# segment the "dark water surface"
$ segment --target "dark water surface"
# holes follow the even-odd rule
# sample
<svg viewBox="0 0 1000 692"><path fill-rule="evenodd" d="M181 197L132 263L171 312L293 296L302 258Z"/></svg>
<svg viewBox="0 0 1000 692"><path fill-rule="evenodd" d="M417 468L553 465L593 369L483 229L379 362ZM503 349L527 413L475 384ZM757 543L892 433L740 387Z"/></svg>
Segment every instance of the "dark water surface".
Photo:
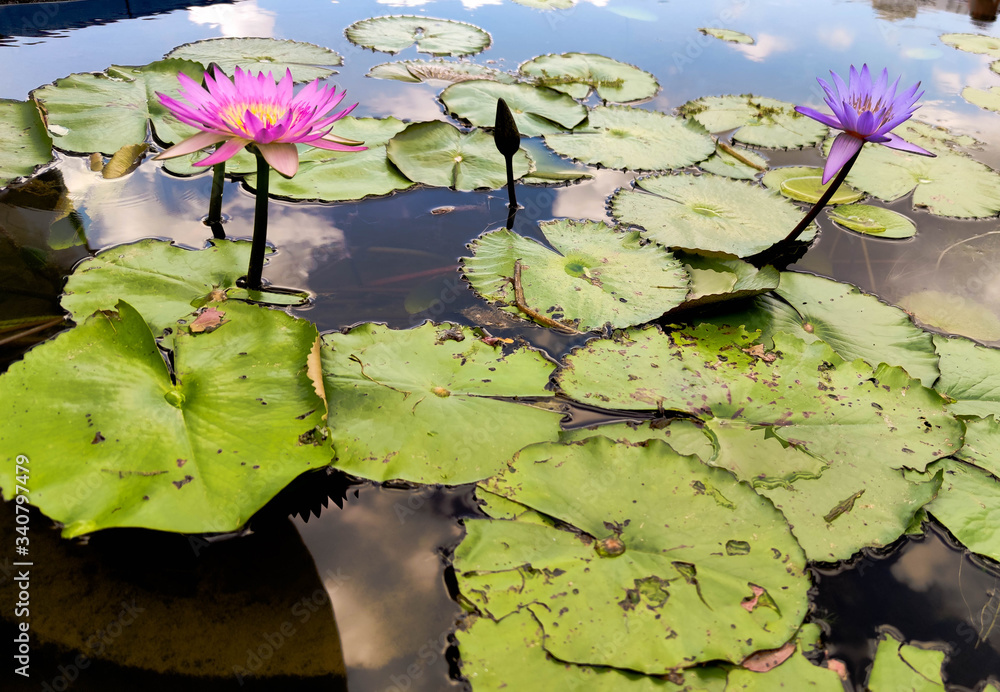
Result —
<svg viewBox="0 0 1000 692"><path fill-rule="evenodd" d="M965 85L984 89L997 83L987 57L955 51L937 39L944 32L1000 33L994 22L970 18L970 3L957 0L840 1L742 0L721 1L581 0L573 9L544 12L503 0L423 1L240 0L67 29L71 4L39 6L51 19L0 40L0 97L24 100L30 90L71 73L149 63L182 43L220 36L268 36L316 43L342 53L345 63L331 80L346 89L358 116L393 116L408 120L447 119L437 98L443 84L410 84L364 77L370 66L392 60L428 57L410 48L395 57L358 48L346 41L343 29L354 21L379 14L417 14L468 21L492 33L493 46L471 60L510 69L539 54L572 51L601 53L653 72L663 88L644 106L666 112L698 96L748 92L818 106L816 77L866 62L903 75L903 84L921 80L926 91L918 118L986 141L975 158L1000 169L1000 116L968 104L958 94ZM135 594L169 594L177 619L163 614L153 630L124 627L108 660L75 669L73 648L51 644L38 650L38 677L16 689L130 690L135 689L342 689L342 673L319 665L299 679L276 662L336 650L338 633L351 692L398 692L460 688L462 683L449 679L448 636L461 609L449 596L444 565L463 532L459 519L475 511L469 489L381 488L366 483L348 493L343 510L331 504L318 519L257 521L253 535L215 544L177 542L145 532L110 531L84 545L52 543L50 559L92 575L95 592L53 592L54 604L76 603L65 632L107 631L99 609L86 613L88 597L114 608L119 599L99 586L134 581L139 573L178 574L177 579L145 585ZM274 284L309 289L316 300L300 313L326 331L370 320L406 328L429 318L489 326L498 335L520 335L557 358L576 343L542 328L498 326L454 270L470 239L505 222L507 196L501 191L463 193L426 187L379 199L330 205L271 202L269 238L279 250L264 273ZM1000 606L998 571L965 558L935 529L884 554L862 557L845 569L817 569L816 616L826 622L830 651L846 660L860 685L879 626L892 626L909 640L939 641L950 646L949 682L970 689L1000 670L1000 627L988 627ZM45 190L0 192L0 319L57 314L62 279L89 248L70 248L39 257L25 249L46 246L52 216L43 199L65 192L80 213L61 233L85 232L90 251L152 235L200 248L211 235L202 223L211 176L177 179L149 160L123 180L102 181L81 158L62 155L56 168L42 176ZM888 206L913 218L920 232L912 241L885 241L840 231L822 218L823 235L797 267L854 284L892 303L917 290L934 289L1000 314L1000 238L996 221L961 222L910 210L908 197ZM559 217L604 219L607 196L636 176L604 169L590 181L566 187L520 188L517 232L537 235L536 221ZM287 623L296 630L272 647L267 680L236 679L214 649L258 651ZM142 673L182 659L182 647L154 665L155 655L120 643L145 635L156 641L158 630L171 640L196 642L205 659L172 672ZM223 208L230 237L250 236L254 198L235 183L227 183ZM243 613L212 636L213 609L197 618L197 603L215 600ZM702 25L735 29L756 37L755 46L738 46L700 35ZM822 165L819 149L766 154L773 164ZM0 359L8 363L30 344L0 344ZM201 555L218 555L214 573L190 560ZM218 595L189 586L206 580L219 585ZM117 554L123 566L101 567Z"/></svg>

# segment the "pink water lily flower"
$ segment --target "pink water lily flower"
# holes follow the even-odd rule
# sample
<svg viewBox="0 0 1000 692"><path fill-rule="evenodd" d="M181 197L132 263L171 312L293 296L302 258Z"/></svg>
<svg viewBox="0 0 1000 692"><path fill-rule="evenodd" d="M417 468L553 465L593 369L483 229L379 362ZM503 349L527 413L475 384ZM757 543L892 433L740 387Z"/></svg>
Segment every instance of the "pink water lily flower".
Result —
<svg viewBox="0 0 1000 692"><path fill-rule="evenodd" d="M834 88L821 79L817 79L827 95L825 102L833 112L833 116L823 114L811 108L801 106L794 108L798 112L836 129L844 130L834 140L824 169L822 183L827 183L859 151L865 142L879 143L891 148L926 156L936 155L889 132L910 118L918 106L913 106L924 92L917 93L919 82L900 95L895 95L899 78L889 88L888 71L884 69L877 82L871 76L865 63L860 73L851 65L848 85L835 73L831 72Z"/></svg>
<svg viewBox="0 0 1000 692"><path fill-rule="evenodd" d="M202 131L161 152L155 159L165 159L190 154L215 144L222 144L210 155L193 165L211 166L229 159L249 144L254 144L269 165L287 178L297 173L299 163L296 142L334 151L363 151L362 143L330 134L333 123L351 112L357 103L335 113L329 114L342 100L346 92L319 85L317 79L293 95L293 79L289 69L277 85L271 73L252 74L236 66L233 82L216 67L214 77L208 71L204 75L206 89L182 72L177 75L181 85L180 94L188 104L157 92L160 102L181 121Z"/></svg>

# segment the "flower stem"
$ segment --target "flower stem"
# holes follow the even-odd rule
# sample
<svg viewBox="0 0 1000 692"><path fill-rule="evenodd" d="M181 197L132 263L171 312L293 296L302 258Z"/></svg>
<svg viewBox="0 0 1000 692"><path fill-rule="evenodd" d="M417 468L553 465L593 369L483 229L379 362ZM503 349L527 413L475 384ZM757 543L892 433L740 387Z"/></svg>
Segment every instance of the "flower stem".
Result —
<svg viewBox="0 0 1000 692"><path fill-rule="evenodd" d="M223 191L225 180L225 162L213 165L213 178L210 196L210 202L208 216L205 222L208 226L216 223L221 223L222 215L221 215Z"/></svg>
<svg viewBox="0 0 1000 692"><path fill-rule="evenodd" d="M263 289L262 284L262 272L266 247L269 182L270 167L260 152L255 147L254 151L257 161L256 200L252 244L246 286L249 290L259 291Z"/></svg>
<svg viewBox="0 0 1000 692"><path fill-rule="evenodd" d="M768 264L775 264L782 255L789 250L789 246L796 241L805 229L811 224L833 196L846 178L862 151L860 148L843 166L827 189L812 207L786 237L774 245L761 252L745 259L758 267L762 267Z"/></svg>

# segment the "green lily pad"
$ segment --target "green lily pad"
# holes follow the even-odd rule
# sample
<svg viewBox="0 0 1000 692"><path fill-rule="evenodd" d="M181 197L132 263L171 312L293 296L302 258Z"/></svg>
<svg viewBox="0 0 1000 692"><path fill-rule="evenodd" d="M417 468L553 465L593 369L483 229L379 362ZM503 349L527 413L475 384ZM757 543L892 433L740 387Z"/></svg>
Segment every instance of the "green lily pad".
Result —
<svg viewBox="0 0 1000 692"><path fill-rule="evenodd" d="M935 464L944 471L943 484L937 496L926 508L943 525L968 549L978 554L1000 561L1000 482L986 470L958 461L947 459Z"/></svg>
<svg viewBox="0 0 1000 692"><path fill-rule="evenodd" d="M776 690L808 690L812 692L842 692L844 688L838 673L826 667L815 665L803 654L822 648L820 641L821 631L818 625L811 623L803 625L794 643L795 649L788 658L774 667L761 672L743 667L734 668L729 671L726 692L772 692Z"/></svg>
<svg viewBox="0 0 1000 692"><path fill-rule="evenodd" d="M801 218L801 212L796 206L774 193L753 185L716 176L682 174L678 175L657 175L637 179L634 189L621 188L612 196L609 206L612 217L620 223L635 225L644 229L648 237L665 246L698 253L721 253L731 256L744 257L753 255L782 240ZM815 235L815 225L801 237L809 241Z"/></svg>
<svg viewBox="0 0 1000 692"><path fill-rule="evenodd" d="M348 40L362 47L389 53L396 53L416 43L417 51L439 56L445 55L459 57L480 52L491 46L491 37L486 31L471 24L446 19L412 16L384 16L359 20L345 30Z"/></svg>
<svg viewBox="0 0 1000 692"><path fill-rule="evenodd" d="M647 440L656 439L666 442L679 454L697 456L703 460L710 459L716 453L712 439L699 424L687 419L675 419L667 421L658 420L654 423L649 421L639 423L633 421L600 425L561 431L560 441L565 442L581 441L598 434L621 443L641 443Z"/></svg>
<svg viewBox="0 0 1000 692"><path fill-rule="evenodd" d="M334 51L314 44L290 40L267 38L238 38L226 37L208 39L182 45L173 50L164 57L183 59L198 62L206 68L214 61L228 76L233 76L237 65L250 73L270 72L276 80L282 78L289 69L296 83L326 78L336 72L324 66L340 66L344 59Z"/></svg>
<svg viewBox="0 0 1000 692"><path fill-rule="evenodd" d="M626 107L609 107L601 106L591 110L587 121L574 129L572 133L544 135L545 144L559 154L589 164L598 164L611 168L637 170L657 170L681 168L701 161L714 151L714 143L703 130L684 121L658 112Z"/></svg>
<svg viewBox="0 0 1000 692"><path fill-rule="evenodd" d="M95 311L112 309L120 299L125 299L143 314L154 334L159 334L168 327L174 326L177 320L210 301L224 299L228 291L236 291L236 280L247 273L251 243L244 241L215 240L203 250L191 251L159 239L146 239L130 244L109 248L78 264L67 282L61 303L75 321L80 322ZM271 294L265 292L259 298L266 300Z"/></svg>
<svg viewBox="0 0 1000 692"><path fill-rule="evenodd" d="M938 358L931 335L915 326L904 311L884 303L875 296L864 293L852 285L804 273L783 272L775 295L760 296L748 307L737 312L709 317L707 321L720 325L745 326L748 331L761 330L760 342L767 348L773 348L772 338L776 332L785 332L808 342L823 341L848 362L860 358L873 366L884 363L903 367L911 376L920 380L924 386L931 387L939 376Z"/></svg>
<svg viewBox="0 0 1000 692"><path fill-rule="evenodd" d="M732 137L743 144L771 148L798 148L812 145L822 141L828 131L827 127L816 121L794 111L794 104L774 99L750 95L702 97L682 105L678 111L681 116L696 120L712 133L736 130Z"/></svg>
<svg viewBox="0 0 1000 692"><path fill-rule="evenodd" d="M870 692L945 692L945 686L942 679L942 667L945 656L944 651L921 648L903 643L887 632L880 640L876 652L874 661L866 688Z"/></svg>
<svg viewBox="0 0 1000 692"><path fill-rule="evenodd" d="M967 418L963 419L966 425L965 444L955 456L963 461L974 465L1000 478L1000 423L995 415L984 418Z"/></svg>
<svg viewBox="0 0 1000 692"><path fill-rule="evenodd" d="M1000 319L990 305L973 300L967 297L940 291L926 290L909 294L900 299L899 304L924 324L954 334L958 334L983 341L1000 341Z"/></svg>
<svg viewBox="0 0 1000 692"><path fill-rule="evenodd" d="M569 96L553 89L525 84L503 84L487 80L472 80L451 85L441 93L440 99L451 114L480 127L493 127L495 123L497 99L503 98L512 112L519 134L529 137L565 131L574 127L587 117L587 109Z"/></svg>
<svg viewBox="0 0 1000 692"><path fill-rule="evenodd" d="M847 177L847 183L884 201L893 201L913 191L913 208L927 208L931 214L964 218L984 218L996 216L1000 210L1000 174L993 169L952 148L953 141L932 136L933 131L916 123L907 122L892 131L908 141L930 150L937 155L932 158L868 143ZM828 153L832 140L827 140L823 149Z"/></svg>
<svg viewBox="0 0 1000 692"><path fill-rule="evenodd" d="M521 147L527 154L534 164L534 169L519 180L523 184L546 185L565 183L593 177L591 170L588 166L570 161L559 156L546 147L540 139L534 138L522 139Z"/></svg>
<svg viewBox="0 0 1000 692"><path fill-rule="evenodd" d="M180 86L176 75L181 71L200 82L205 71L197 63L185 60L163 60L141 67L111 66L103 73L89 73L73 74L33 91L31 95L46 115L48 128L55 146L63 150L76 153L100 152L109 156L125 146L145 142L147 135L148 119L153 118L162 121L166 111L155 95L157 91L176 97Z"/></svg>
<svg viewBox="0 0 1000 692"><path fill-rule="evenodd" d="M740 44L753 45L755 42L754 38L744 33L729 29L713 28L699 28L698 31L706 35L728 42L736 43Z"/></svg>
<svg viewBox="0 0 1000 692"><path fill-rule="evenodd" d="M987 416L1000 413L1000 350L982 346L968 339L933 335L933 342L940 359L940 378L935 386L938 391L956 401L947 407L954 415Z"/></svg>
<svg viewBox="0 0 1000 692"><path fill-rule="evenodd" d="M309 146L300 156L300 168L292 179L271 173L269 180L269 192L271 196L300 200L339 201L358 200L368 196L383 195L411 187L414 183L401 174L387 158L386 144L393 136L403 130L408 124L395 118L356 118L348 117L337 122L332 130L333 134L355 140L364 141L368 149L360 152L336 152ZM257 177L254 173L243 180L249 189L256 190Z"/></svg>
<svg viewBox="0 0 1000 692"><path fill-rule="evenodd" d="M541 626L529 611L518 611L496 622L488 618L469 616L465 629L456 633L461 657L461 673L471 682L473 691L546 689L564 692L723 692L726 688L726 671L718 667L691 668L678 675L684 681L678 682L617 669L563 663L547 655L543 647L544 637Z"/></svg>
<svg viewBox="0 0 1000 692"><path fill-rule="evenodd" d="M70 538L105 528L130 526L189 533L234 531L299 473L328 464L333 453L322 443L325 406L306 373L307 360L318 335L314 324L277 311L234 302L218 305L226 319L216 330L199 334L183 333L176 336L171 374L143 317L125 302L118 302L117 311L102 311L30 352L0 378L4 424L0 436L7 454L0 482L7 500L14 496L15 455L25 455L31 462L31 502L49 517L64 524L63 535ZM31 406L23 405L30 391Z"/></svg>
<svg viewBox="0 0 1000 692"><path fill-rule="evenodd" d="M0 141L3 145L0 149L0 187L5 187L13 180L33 175L39 168L52 160L52 141L41 118L35 103L0 99Z"/></svg>
<svg viewBox="0 0 1000 692"><path fill-rule="evenodd" d="M881 207L862 204L851 204L828 209L827 214L837 225L856 232L880 238L902 239L913 237L917 230L913 222L905 216L896 212Z"/></svg>
<svg viewBox="0 0 1000 692"><path fill-rule="evenodd" d="M496 189L504 186L507 182L505 159L497 150L492 135L479 130L464 132L447 123L435 121L412 123L387 143L388 158L410 180L435 186L467 190L485 188ZM531 170L531 161L525 152L518 150L513 159L514 178L519 178Z"/></svg>
<svg viewBox="0 0 1000 692"><path fill-rule="evenodd" d="M560 412L536 408L510 399L551 395L544 389L553 367L538 351L522 349L506 354L481 340L481 334L469 328L426 323L412 330L392 330L382 325L364 324L345 333L326 334L322 351L323 376L328 399L336 408L329 421L337 457L336 466L350 473L380 481L400 479L424 483L461 484L493 475L522 447L535 442L556 439Z"/></svg>
<svg viewBox="0 0 1000 692"><path fill-rule="evenodd" d="M948 33L940 36L941 41L956 49L972 53L989 55L993 57L1000 58L1000 38L980 34L962 33Z"/></svg>
<svg viewBox="0 0 1000 692"><path fill-rule="evenodd" d="M559 388L572 399L605 408L682 411L702 418L739 419L758 426L773 426L775 434L786 442L795 443L832 464L844 462L923 470L931 462L961 448L963 426L943 409L946 402L938 393L922 386L900 368L883 365L873 369L862 361L845 361L823 342L808 343L787 334L774 334L774 350L767 354L743 328L719 328L709 323L665 334L656 327L627 330L610 339L594 339L567 357L556 378Z"/></svg>
<svg viewBox="0 0 1000 692"><path fill-rule="evenodd" d="M515 261L521 261L520 281L526 306L556 322L567 323L580 330L597 330L608 324L619 328L653 320L683 301L688 291L688 278L681 264L661 246L654 244L641 245L638 232L620 233L603 223L559 220L540 223L543 234L553 249L504 229L487 233L474 240L470 247L474 256L462 259L463 270L473 289L486 300L502 304L506 312L522 314L515 302Z"/></svg>
<svg viewBox="0 0 1000 692"><path fill-rule="evenodd" d="M780 271L769 265L759 269L748 262L737 259L725 259L680 252L674 255L682 262L691 280L690 292L684 302L675 309L683 310L728 300L751 297L777 288L780 280Z"/></svg>
<svg viewBox="0 0 1000 692"><path fill-rule="evenodd" d="M536 84L562 91L577 99L586 98L593 89L604 102L625 103L643 100L653 97L660 87L653 75L635 66L596 54L586 53L566 53L561 55L551 54L537 57L522 64L519 69L521 74L534 79Z"/></svg>
<svg viewBox="0 0 1000 692"><path fill-rule="evenodd" d="M763 176L762 181L766 187L794 200L814 204L819 200L833 182L829 182L825 185L821 184L822 172L820 168L796 166L779 168L770 170ZM829 201L829 204L839 205L852 203L864 197L864 193L860 192L842 184L838 188Z"/></svg>
<svg viewBox="0 0 1000 692"><path fill-rule="evenodd" d="M372 67L366 76L373 78L394 80L415 83L437 80L455 83L470 80L491 80L503 83L513 83L517 80L513 75L494 68L470 62L458 62L442 60L410 60L385 63Z"/></svg>
<svg viewBox="0 0 1000 692"><path fill-rule="evenodd" d="M735 179L748 180L755 179L760 172L767 169L767 160L758 153L745 149L736 150L740 158L738 158L718 145L715 154L698 164L699 168L708 173ZM757 165L752 166L740 159L745 159Z"/></svg>
<svg viewBox="0 0 1000 692"><path fill-rule="evenodd" d="M794 633L806 612L809 581L803 571L805 558L781 517L768 502L724 471L707 467L692 457L680 456L667 445L655 440L640 446L618 444L600 435L575 444L537 444L521 451L505 472L483 484L486 489L565 523L570 530L519 520L469 520L466 537L456 550L455 564L460 592L478 610L495 621L526 607L542 625L545 649L559 660L628 669L657 674L711 660L739 661L752 651L780 646ZM755 585L762 595L751 608Z"/></svg>
<svg viewBox="0 0 1000 692"><path fill-rule="evenodd" d="M985 109L1000 112L1000 87L993 86L988 90L982 90L971 87L966 87L962 90L961 95L966 101Z"/></svg>

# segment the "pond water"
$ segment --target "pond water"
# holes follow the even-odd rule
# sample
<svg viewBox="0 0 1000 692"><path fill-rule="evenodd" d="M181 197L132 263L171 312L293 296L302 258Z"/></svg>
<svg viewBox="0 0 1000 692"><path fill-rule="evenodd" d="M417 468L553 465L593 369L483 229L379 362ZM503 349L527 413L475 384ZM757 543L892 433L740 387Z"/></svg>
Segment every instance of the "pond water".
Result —
<svg viewBox="0 0 1000 692"><path fill-rule="evenodd" d="M291 526L277 510L253 523L253 537L177 543L142 531L108 531L81 545L51 541L52 584L75 579L71 566L88 575L75 590L53 589L53 602L82 604L66 616L69 634L110 628L88 619L86 602L163 596L166 609L149 606L149 625L125 626L114 657L76 670L72 646L47 645L38 650L38 676L3 689L107 690L112 689L345 689L328 610L331 602L350 691L373 692L461 689L448 660L449 635L462 611L450 593L447 562L463 534L461 519L479 513L469 488L384 487L361 481L347 488L331 480L331 495L345 500ZM472 60L507 70L544 53L597 52L655 74L662 89L642 106L666 112L700 96L751 93L819 107L815 77L865 62L903 75L903 84L919 80L926 92L916 117L986 142L974 155L992 168L1000 168L1000 117L960 98L962 87L988 88L998 82L986 56L956 51L938 40L942 32L1000 33L984 3L955 0L757 0L705 1L581 0L566 10L541 11L506 0L336 2L328 0L239 0L87 25L75 19L50 30L73 3L38 5L46 20L0 39L0 97L23 100L31 90L72 73L153 62L180 44L218 36L262 36L316 43L345 56L333 80L359 105L353 115L448 121L438 97L444 83L412 83L365 78L370 67L391 60L425 58L411 47L394 57L356 47L344 37L345 27L368 16L409 13L466 21L490 31L493 46ZM523 339L557 359L583 341L545 329L496 321L455 270L471 239L505 223L507 196L503 190L467 192L425 187L375 199L334 205L271 201L269 239L277 249L264 274L275 285L309 290L314 300L297 311L325 332L372 320L406 328L430 319L489 326L493 335ZM903 638L951 646L946 680L957 689L976 689L981 682L1000 675L1000 628L990 626L1000 608L1000 571L957 550L942 528L844 565L815 568L814 617L823 624L830 653L844 659L860 690L880 626L894 628ZM62 233L84 232L87 243L52 252L30 279L8 272L0 281L0 320L58 314L62 280L78 260L105 247L147 237L169 238L186 247L202 247L211 234L202 223L212 177L176 178L150 160L121 180L100 180L82 158L60 154L57 165L42 178L73 201L78 227L63 219ZM845 281L896 305L918 291L943 291L954 314L967 308L1000 319L1000 232L995 219L962 222L911 209L909 195L887 207L912 217L920 232L910 241L887 241L843 231L824 220L822 237L794 268ZM593 179L565 187L519 187L516 231L539 238L536 221L562 217L605 219L608 196L638 175L592 168ZM0 193L0 257L46 244L53 217L39 197L16 189ZM215 648L253 649L288 621L298 634L278 636L265 678L240 679L219 669ZM249 237L255 197L231 181L223 194L228 237ZM817 148L767 153L771 165L822 165L823 155ZM738 30L756 38L754 46L728 43L698 33L705 26ZM127 640L160 636L191 643L161 656ZM57 328L51 327L15 344L0 343L3 366ZM187 564L202 551L224 554L212 568ZM148 576L151 571L197 582L197 589ZM314 611L299 602L321 591ZM328 653L334 663L303 663ZM36 533L51 522L35 514ZM994 346L997 336L971 334ZM289 493L293 503L318 500ZM244 612L223 614L221 603Z"/></svg>

